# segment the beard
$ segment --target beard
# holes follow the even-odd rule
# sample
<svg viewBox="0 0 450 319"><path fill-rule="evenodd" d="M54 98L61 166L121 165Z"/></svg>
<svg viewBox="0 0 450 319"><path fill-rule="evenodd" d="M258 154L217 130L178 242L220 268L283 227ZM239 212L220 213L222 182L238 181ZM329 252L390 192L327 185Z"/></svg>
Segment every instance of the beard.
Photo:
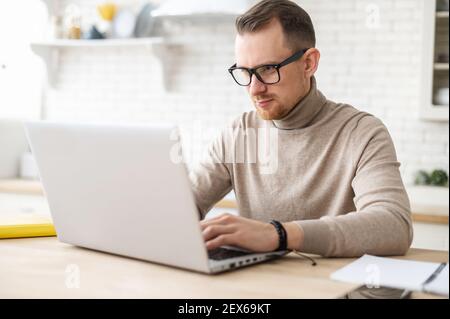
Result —
<svg viewBox="0 0 450 319"><path fill-rule="evenodd" d="M292 108L288 108L284 106L279 104L276 100L274 100L269 103L271 103L268 108L262 108L257 106L256 101L254 102L257 113L261 119L266 120L279 120L286 116ZM273 97L266 97L262 98L257 99L262 100L267 99Z"/></svg>

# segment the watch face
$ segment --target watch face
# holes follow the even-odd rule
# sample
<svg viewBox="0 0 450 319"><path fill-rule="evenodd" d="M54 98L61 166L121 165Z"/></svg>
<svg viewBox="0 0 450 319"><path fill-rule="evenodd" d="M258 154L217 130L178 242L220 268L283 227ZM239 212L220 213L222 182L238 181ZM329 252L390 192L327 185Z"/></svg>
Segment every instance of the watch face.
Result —
<svg viewBox="0 0 450 319"><path fill-rule="evenodd" d="M116 14L116 15L113 22L113 36L117 38L128 38L133 36L136 20L136 19L134 15L131 11L125 9L120 11Z"/></svg>

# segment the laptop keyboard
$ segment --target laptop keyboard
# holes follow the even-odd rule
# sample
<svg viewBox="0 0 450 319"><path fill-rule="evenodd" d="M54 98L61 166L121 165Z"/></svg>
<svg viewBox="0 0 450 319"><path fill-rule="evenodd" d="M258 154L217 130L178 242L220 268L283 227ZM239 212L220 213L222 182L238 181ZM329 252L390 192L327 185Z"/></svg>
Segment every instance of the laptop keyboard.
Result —
<svg viewBox="0 0 450 319"><path fill-rule="evenodd" d="M255 253L250 252L246 252L228 249L219 247L215 249L208 251L208 255L210 259L217 260L221 260L238 257L249 255Z"/></svg>

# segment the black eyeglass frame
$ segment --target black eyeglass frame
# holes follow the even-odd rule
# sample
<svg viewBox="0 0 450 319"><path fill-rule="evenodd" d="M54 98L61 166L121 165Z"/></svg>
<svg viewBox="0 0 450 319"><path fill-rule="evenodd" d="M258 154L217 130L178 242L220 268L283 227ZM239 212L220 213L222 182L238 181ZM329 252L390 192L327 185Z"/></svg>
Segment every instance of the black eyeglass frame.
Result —
<svg viewBox="0 0 450 319"><path fill-rule="evenodd" d="M309 49L309 48L298 51L294 54L278 64L267 64L258 66L254 68L237 67L237 64L235 64L228 69L229 72L233 78L236 83L241 86L250 86L253 76L251 75L255 75L259 81L267 85L271 85L279 83L281 81L280 68L296 61L302 57ZM257 72L256 70L265 67L273 67L276 69L278 76L278 81L271 83L266 83ZM250 76L249 77L249 84L243 84L239 83L233 74L234 70L244 70L248 72Z"/></svg>

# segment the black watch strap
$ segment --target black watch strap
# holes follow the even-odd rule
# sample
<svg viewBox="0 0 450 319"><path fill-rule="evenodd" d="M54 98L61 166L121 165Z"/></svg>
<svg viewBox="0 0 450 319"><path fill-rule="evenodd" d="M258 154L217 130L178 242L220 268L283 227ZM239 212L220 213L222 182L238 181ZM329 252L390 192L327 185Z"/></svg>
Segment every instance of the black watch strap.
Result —
<svg viewBox="0 0 450 319"><path fill-rule="evenodd" d="M274 226L278 234L279 240L279 245L277 250L280 251L287 250L287 233L285 229L281 223L279 221L275 220L271 220L270 223L271 224Z"/></svg>

